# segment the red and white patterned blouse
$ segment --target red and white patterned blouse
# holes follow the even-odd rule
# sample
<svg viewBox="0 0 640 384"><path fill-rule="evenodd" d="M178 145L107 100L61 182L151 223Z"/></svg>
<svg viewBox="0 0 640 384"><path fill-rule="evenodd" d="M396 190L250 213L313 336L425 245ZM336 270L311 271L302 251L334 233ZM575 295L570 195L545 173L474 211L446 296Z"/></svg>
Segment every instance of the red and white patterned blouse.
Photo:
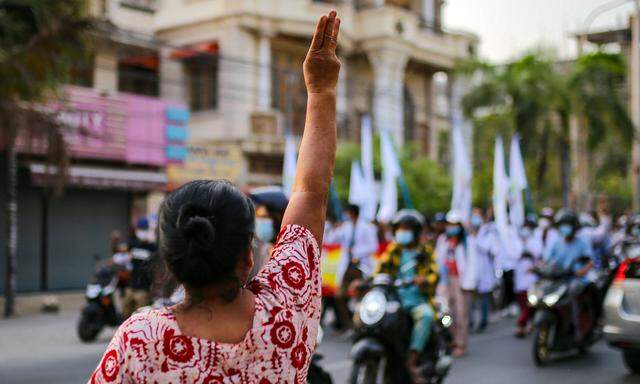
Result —
<svg viewBox="0 0 640 384"><path fill-rule="evenodd" d="M175 384L192 383L204 384L251 383L262 384L289 383L305 383L311 356L315 349L321 309L321 284L319 270L319 251L317 243L310 231L300 226L289 225L280 232L271 258L257 276L247 286L256 296L253 326L239 344L220 343L181 334L172 309L165 308L135 315L122 324L111 341L104 356L88 383L136 383L153 384L171 383Z"/></svg>

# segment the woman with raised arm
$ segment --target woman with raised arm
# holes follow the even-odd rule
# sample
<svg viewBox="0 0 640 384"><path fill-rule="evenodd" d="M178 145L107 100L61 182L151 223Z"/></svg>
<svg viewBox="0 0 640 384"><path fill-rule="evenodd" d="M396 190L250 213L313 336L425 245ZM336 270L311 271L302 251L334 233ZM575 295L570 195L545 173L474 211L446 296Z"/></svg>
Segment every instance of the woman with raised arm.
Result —
<svg viewBox="0 0 640 384"><path fill-rule="evenodd" d="M305 381L311 356L315 348L320 316L321 285L319 269L319 253L326 208L326 200L335 159L336 133L335 117L336 87L340 65L335 53L340 22L334 11L319 20L304 65L304 76L308 94L307 114L294 187L271 258L257 276L247 282L252 266L251 246L255 230L255 213L251 202L236 186L224 181L193 181L167 195L159 211L159 250L176 279L186 287L186 299L176 306L134 315L118 329L100 363L90 379L90 383L300 383Z"/></svg>

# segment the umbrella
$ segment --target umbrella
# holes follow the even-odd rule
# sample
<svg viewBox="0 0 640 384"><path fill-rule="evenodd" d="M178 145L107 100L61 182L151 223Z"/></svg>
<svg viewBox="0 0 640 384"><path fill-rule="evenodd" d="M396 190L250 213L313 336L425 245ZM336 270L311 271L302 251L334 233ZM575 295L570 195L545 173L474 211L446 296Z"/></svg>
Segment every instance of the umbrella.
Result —
<svg viewBox="0 0 640 384"><path fill-rule="evenodd" d="M288 204L288 200L282 188L278 186L267 186L265 187L260 187L254 188L249 191L249 195L252 201L257 205L265 205L269 211L278 212L284 212Z"/></svg>

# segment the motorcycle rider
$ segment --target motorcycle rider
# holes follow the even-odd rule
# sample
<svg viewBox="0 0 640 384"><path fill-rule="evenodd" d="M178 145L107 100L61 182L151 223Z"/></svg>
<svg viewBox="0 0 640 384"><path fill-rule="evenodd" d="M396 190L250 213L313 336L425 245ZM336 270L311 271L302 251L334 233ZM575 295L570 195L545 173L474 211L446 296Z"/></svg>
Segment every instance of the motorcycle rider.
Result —
<svg viewBox="0 0 640 384"><path fill-rule="evenodd" d="M438 269L431 246L420 244L419 239L424 226L424 217L415 210L403 209L398 212L392 221L394 236L393 240L381 257L375 274L385 274L391 276L394 280L399 279L404 282L411 281L412 283L399 288L398 293L403 309L410 313L413 319L413 327L407 360L407 368L415 383L422 382L420 368L417 364L419 355L427 344L430 336L431 326L434 316L434 305L433 301L439 277Z"/></svg>
<svg viewBox="0 0 640 384"><path fill-rule="evenodd" d="M593 252L589 243L582 238L576 235L579 228L579 221L575 214L568 212L562 213L557 221L558 228L561 238L557 240L545 254L544 261L562 268L566 270L572 270L575 276L570 283L570 295L576 298L583 292L584 292L589 284L586 276L593 266ZM583 336L579 313L579 305L577 299L572 302L572 317L575 328L574 335L577 342L581 341ZM588 258L589 262L581 263L582 258Z"/></svg>

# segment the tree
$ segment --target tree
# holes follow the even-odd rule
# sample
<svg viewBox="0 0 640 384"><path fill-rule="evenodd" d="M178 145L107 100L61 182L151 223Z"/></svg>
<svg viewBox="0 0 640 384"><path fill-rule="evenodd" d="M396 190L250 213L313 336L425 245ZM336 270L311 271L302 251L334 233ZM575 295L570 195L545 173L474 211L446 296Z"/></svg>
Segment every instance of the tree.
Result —
<svg viewBox="0 0 640 384"><path fill-rule="evenodd" d="M522 149L528 166L530 181L538 195L538 200L549 199L556 191L553 177L559 175L560 188L563 206L568 206L571 187L570 125L572 116L577 115L585 120L590 149L594 150L603 143L608 130L619 133L622 139L630 137L632 126L626 110L620 99L619 87L624 79L625 64L622 55L598 52L580 58L574 63L556 64L545 53L530 53L505 66L495 67L483 62L471 61L462 63L457 70L467 75L479 74L480 81L462 100L464 113L476 122L476 128L482 127L482 135L492 132L491 139L499 132L505 135L518 131L523 138ZM490 153L490 145L473 152ZM551 163L558 164L558 174L549 167ZM483 159L479 177L488 163ZM486 176L480 185L486 185Z"/></svg>
<svg viewBox="0 0 640 384"><path fill-rule="evenodd" d="M436 212L448 210L451 198L452 186L450 177L444 168L439 164L425 157L416 155L416 145L406 145L400 151L400 162L409 191L416 209L426 214L432 214ZM343 142L338 146L334 176L334 183L339 196L342 201L348 201L351 161L360 159L360 147L350 142ZM374 171L378 179L381 173L380 152L380 143L379 136L375 135L374 140ZM398 196L401 200L401 192Z"/></svg>
<svg viewBox="0 0 640 384"><path fill-rule="evenodd" d="M53 112L48 111L37 104L57 95L58 86L68 81L75 61L85 54L85 32L91 27L91 22L87 17L87 4L85 0L0 0L0 97L0 130L6 161L7 180L6 185L7 195L5 220L7 232L6 255L5 303L4 314L8 317L13 315L16 286L17 256L17 204L17 155L20 145L31 144L35 152L44 154L47 162L54 165L59 179L63 181L67 155L63 128Z"/></svg>

